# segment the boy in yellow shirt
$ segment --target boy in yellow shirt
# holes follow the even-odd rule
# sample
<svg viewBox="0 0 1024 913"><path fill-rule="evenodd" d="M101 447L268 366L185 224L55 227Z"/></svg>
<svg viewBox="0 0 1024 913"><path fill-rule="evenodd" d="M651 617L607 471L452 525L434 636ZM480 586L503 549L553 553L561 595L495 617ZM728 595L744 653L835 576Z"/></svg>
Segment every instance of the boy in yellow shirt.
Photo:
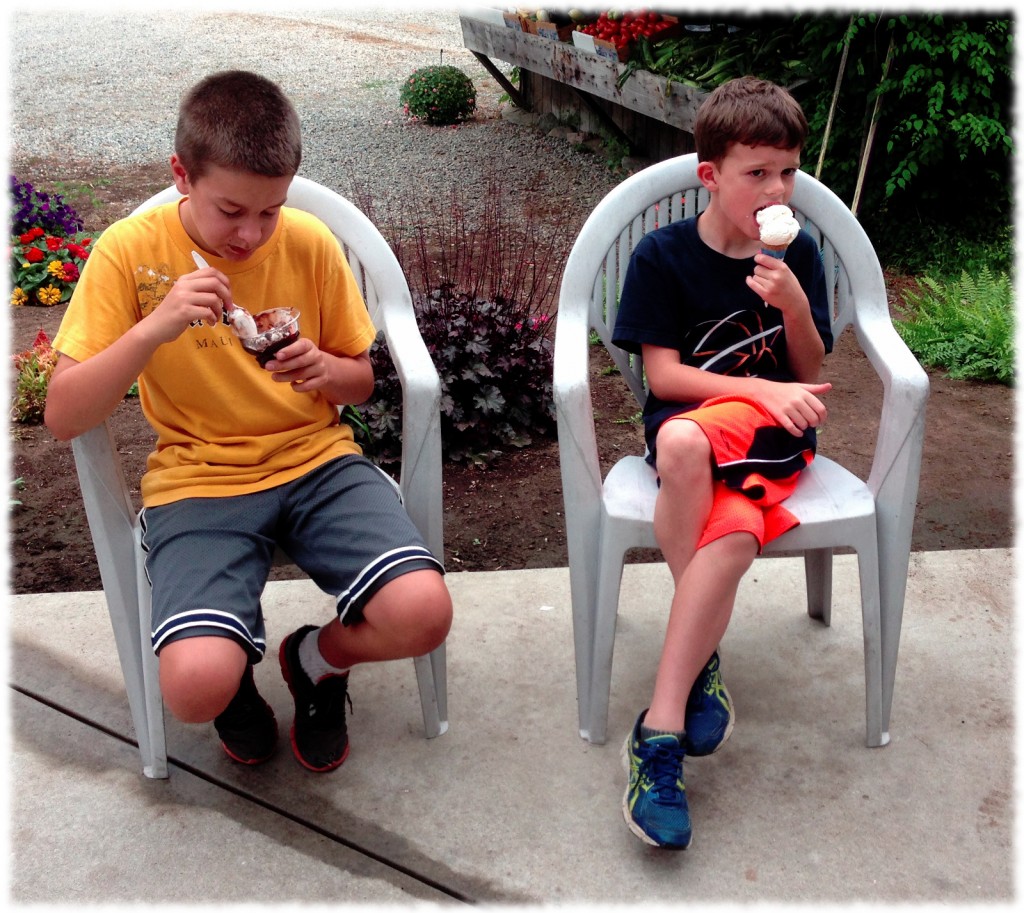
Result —
<svg viewBox="0 0 1024 913"><path fill-rule="evenodd" d="M453 611L439 556L431 554L403 508L396 484L363 457L349 427L339 421L338 406L363 402L374 389L369 349L376 332L337 240L318 219L283 205L301 159L301 131L295 109L276 84L248 71L226 71L205 78L182 101L170 166L181 199L118 222L98 239L53 345L60 355L49 386L45 421L58 439L68 440L104 421L138 377L141 408L158 436L141 485L143 542L153 593L152 643L160 661L160 683L166 705L183 722L213 722L227 754L237 761L253 765L269 758L278 737L274 713L256 690L251 668L267 651L260 599L277 545L337 601L338 616L321 627L307 624L284 639L279 652L282 670L296 703L291 742L297 761L315 772L336 769L349 754L345 709L350 668L360 663L423 655L445 641ZM241 346L226 317L236 301L251 313L289 305L300 310L300 335L262 368ZM211 265L197 270L193 251Z"/></svg>

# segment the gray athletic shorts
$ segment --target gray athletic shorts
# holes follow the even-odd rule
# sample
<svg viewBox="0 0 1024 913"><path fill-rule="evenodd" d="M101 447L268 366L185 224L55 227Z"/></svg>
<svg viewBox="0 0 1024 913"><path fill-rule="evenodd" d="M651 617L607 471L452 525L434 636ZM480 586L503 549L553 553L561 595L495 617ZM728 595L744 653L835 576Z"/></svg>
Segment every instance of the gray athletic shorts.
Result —
<svg viewBox="0 0 1024 913"><path fill-rule="evenodd" d="M432 555L403 507L399 487L389 476L362 456L350 455L329 462L294 481L261 492L221 498L190 498L143 510L141 519L146 571L152 587L152 646L157 653L170 642L190 636L209 635L232 637L244 646L253 662L259 662L267 648L260 598L278 546L323 590L336 598L338 616L345 626L360 622L366 601L384 584L407 572L428 568L444 573L442 563Z"/></svg>

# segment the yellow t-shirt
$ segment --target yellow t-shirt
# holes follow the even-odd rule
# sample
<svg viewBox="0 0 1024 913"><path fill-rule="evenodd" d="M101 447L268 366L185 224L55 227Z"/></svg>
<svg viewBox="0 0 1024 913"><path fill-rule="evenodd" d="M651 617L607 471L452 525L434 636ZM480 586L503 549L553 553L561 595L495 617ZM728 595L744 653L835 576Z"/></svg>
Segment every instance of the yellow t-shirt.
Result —
<svg viewBox="0 0 1024 913"><path fill-rule="evenodd" d="M299 393L273 379L242 346L226 322L212 328L201 322L156 350L139 379L140 405L157 435L156 450L150 454L141 487L144 506L155 506L188 497L219 497L265 490L299 477L337 455L361 452L348 425L340 423L337 408L318 393ZM300 309L300 334L332 354L354 356L367 350L376 335L361 294L338 242L322 222L302 211L284 207L273 236L245 262L237 263L203 253L207 261L230 277L233 298L253 314L272 307L291 306ZM54 349L80 362L98 354L159 305L179 276L196 269L190 253L196 248L182 226L176 201L115 223L97 240L54 341Z"/></svg>

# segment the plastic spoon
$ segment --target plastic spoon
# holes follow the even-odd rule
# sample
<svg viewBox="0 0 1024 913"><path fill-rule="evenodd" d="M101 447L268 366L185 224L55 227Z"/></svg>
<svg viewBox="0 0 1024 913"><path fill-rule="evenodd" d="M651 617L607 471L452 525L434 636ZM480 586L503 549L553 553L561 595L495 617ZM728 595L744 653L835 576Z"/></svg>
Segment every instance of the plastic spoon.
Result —
<svg viewBox="0 0 1024 913"><path fill-rule="evenodd" d="M233 303L231 307L224 312L231 327L240 338L248 338L258 334L257 324L250 313L240 305ZM210 266L199 253L193 250L191 255L198 268L202 269Z"/></svg>

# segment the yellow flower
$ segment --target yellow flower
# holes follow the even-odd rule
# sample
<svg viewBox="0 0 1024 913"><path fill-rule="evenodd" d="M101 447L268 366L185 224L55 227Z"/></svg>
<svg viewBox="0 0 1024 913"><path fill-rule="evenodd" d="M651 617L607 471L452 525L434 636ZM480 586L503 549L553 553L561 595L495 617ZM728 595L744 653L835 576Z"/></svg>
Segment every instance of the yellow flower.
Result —
<svg viewBox="0 0 1024 913"><path fill-rule="evenodd" d="M24 306L28 300L28 295L19 287L15 287L12 291L10 301L10 305L16 307Z"/></svg>
<svg viewBox="0 0 1024 913"><path fill-rule="evenodd" d="M40 303L46 306L56 305L60 302L61 292L58 288L51 285L38 290L37 297Z"/></svg>
<svg viewBox="0 0 1024 913"><path fill-rule="evenodd" d="M62 281L64 280L64 265L62 261L56 260L51 262L47 268L48 273L55 278Z"/></svg>

